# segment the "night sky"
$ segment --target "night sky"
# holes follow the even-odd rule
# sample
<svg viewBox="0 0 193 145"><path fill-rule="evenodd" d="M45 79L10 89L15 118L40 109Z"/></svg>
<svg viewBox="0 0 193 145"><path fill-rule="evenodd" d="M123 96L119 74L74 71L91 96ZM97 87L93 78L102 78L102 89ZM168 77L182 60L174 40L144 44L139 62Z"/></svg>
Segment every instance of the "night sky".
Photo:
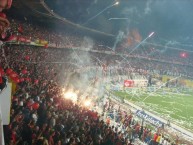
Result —
<svg viewBox="0 0 193 145"><path fill-rule="evenodd" d="M178 47L182 47L186 49L193 49L193 0L119 0L119 5L114 6L110 8L105 11L100 15L85 25L85 26L105 32L117 35L120 30L126 34L130 30L134 29L138 29L143 39L148 36L149 32L155 31L155 36L154 40L161 43L166 43L170 42L170 44ZM45 0L49 7L56 13L75 23L84 24L87 20L106 8L107 7L112 5L116 2L113 0L51 0ZM109 20L109 18L128 18L123 20Z"/></svg>

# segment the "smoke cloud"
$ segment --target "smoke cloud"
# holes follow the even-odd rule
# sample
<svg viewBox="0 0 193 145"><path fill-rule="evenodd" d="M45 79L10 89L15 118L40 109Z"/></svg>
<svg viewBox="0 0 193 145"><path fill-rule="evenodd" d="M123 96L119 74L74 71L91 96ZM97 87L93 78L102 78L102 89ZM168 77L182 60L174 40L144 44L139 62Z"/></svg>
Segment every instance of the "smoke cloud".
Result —
<svg viewBox="0 0 193 145"><path fill-rule="evenodd" d="M99 60L96 55L94 55L89 51L93 49L95 43L93 39L89 37L85 36L83 39L83 41L81 44L81 49L77 50L71 50L70 58L69 62L73 63L80 67L78 67L73 71L69 72L66 84L65 85L67 89L79 90L79 95L83 95L83 96L87 95L94 96L100 96L104 93L102 88L102 84L98 83L97 82L98 79L102 78L102 69L97 66L96 65L96 61L100 61Z"/></svg>
<svg viewBox="0 0 193 145"><path fill-rule="evenodd" d="M144 11L146 15L151 13L152 9L151 11L151 5L153 1L152 0L148 0L146 3L146 7L145 7Z"/></svg>
<svg viewBox="0 0 193 145"><path fill-rule="evenodd" d="M94 44L95 44L93 39L89 37L85 36L83 39L83 41L81 45L81 48L85 50L89 50L93 49Z"/></svg>

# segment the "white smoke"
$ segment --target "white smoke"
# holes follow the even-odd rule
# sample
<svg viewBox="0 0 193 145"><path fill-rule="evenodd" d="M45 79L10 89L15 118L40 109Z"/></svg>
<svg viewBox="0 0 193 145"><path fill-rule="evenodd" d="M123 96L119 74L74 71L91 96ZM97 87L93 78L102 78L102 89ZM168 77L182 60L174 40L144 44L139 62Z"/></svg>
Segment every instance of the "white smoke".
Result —
<svg viewBox="0 0 193 145"><path fill-rule="evenodd" d="M93 47L95 43L94 43L93 39L92 39L89 37L86 36L83 38L83 42L81 44L81 49L87 50L91 50Z"/></svg>
<svg viewBox="0 0 193 145"><path fill-rule="evenodd" d="M119 42L122 41L123 37L124 39L124 32L123 31L119 31L119 32L116 38L115 42L113 46L113 50L116 50L116 47Z"/></svg>
<svg viewBox="0 0 193 145"><path fill-rule="evenodd" d="M94 4L96 4L98 1L99 0L94 0Z"/></svg>
<svg viewBox="0 0 193 145"><path fill-rule="evenodd" d="M98 62L99 60L95 54L94 55L88 50L91 50L93 47L95 43L94 40L89 37L87 37L85 36L82 43L81 44L81 48L78 50L72 50L72 52L70 56L70 62L74 63L79 66L79 69L70 73L69 73L67 85L65 86L69 86L71 87L75 90L79 90L81 95L85 95L88 94L92 96L97 96L103 94L101 87L102 84L97 85L95 77L96 78L101 78L101 71L97 69L96 64L97 60ZM98 95L93 93L98 92Z"/></svg>
<svg viewBox="0 0 193 145"><path fill-rule="evenodd" d="M132 21L132 23L136 23L137 24L138 23L138 19L142 18L141 17L141 15L137 7L129 7L131 8L126 7L128 8L124 8L121 13L124 17L128 18L127 21L127 22L129 25Z"/></svg>
<svg viewBox="0 0 193 145"><path fill-rule="evenodd" d="M174 45L176 42L172 41L168 41L165 45L164 49L163 49L159 52L164 53L168 50L168 46Z"/></svg>
<svg viewBox="0 0 193 145"><path fill-rule="evenodd" d="M70 56L71 58L70 62L74 63L79 66L79 68L75 70L70 73L69 72L69 77L67 86L71 86L74 90L85 90L89 85L90 78L90 74L86 72L88 67L93 65L92 61L91 60L89 52L88 52L84 50L83 51L77 50L73 50L73 51ZM84 45L80 46L83 47L83 46ZM86 47L85 45L84 49Z"/></svg>
<svg viewBox="0 0 193 145"><path fill-rule="evenodd" d="M151 13L152 9L151 11L151 5L153 1L152 0L148 0L146 3L146 8L145 6L144 12L146 15Z"/></svg>
<svg viewBox="0 0 193 145"><path fill-rule="evenodd" d="M121 13L124 15L129 15L130 16L138 14L138 10L137 7L131 7L129 8L124 8Z"/></svg>
<svg viewBox="0 0 193 145"><path fill-rule="evenodd" d="M141 17L141 15L137 7L132 7L128 8L129 7L125 8L124 8L121 13L123 15L129 18Z"/></svg>

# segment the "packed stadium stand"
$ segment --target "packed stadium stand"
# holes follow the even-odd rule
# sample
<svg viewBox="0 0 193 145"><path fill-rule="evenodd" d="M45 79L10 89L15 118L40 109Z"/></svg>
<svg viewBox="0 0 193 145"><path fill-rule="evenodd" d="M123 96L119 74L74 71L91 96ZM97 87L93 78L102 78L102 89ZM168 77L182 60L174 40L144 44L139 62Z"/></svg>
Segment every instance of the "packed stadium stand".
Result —
<svg viewBox="0 0 193 145"><path fill-rule="evenodd" d="M186 52L181 58L176 50L168 49L165 54L156 53L151 44L145 44L131 53L133 47L124 50L126 40L117 44L117 49L112 49L115 36L82 26L80 27L71 22L61 22L60 17L58 18L54 15L46 21L47 16L49 13L45 8L43 1L35 0L36 2L21 0L21 4L18 0L13 3L13 7L8 13L10 26L4 31L2 24L1 29L0 68L0 95L11 85L11 104L9 116L9 123L3 126L3 132L0 132L5 137L0 137L0 144L11 145L135 145L139 144L160 145L166 145L191 144L190 140L169 131L169 123L165 125L167 129L162 126L150 125L142 120L133 113L132 108L122 108L120 104L115 101L108 98L108 101L104 101L107 93L101 84L123 84L124 80L147 81L142 85L134 86L142 88L156 85L156 83L165 84L164 87L172 86L185 88L189 86L180 81L170 82L170 80L162 82L164 76L169 76L173 78L193 79L193 58L191 53L186 59ZM16 11L22 7L29 4L30 11L28 15L32 15L33 19L23 18ZM61 28L63 23L69 28L61 31L56 30L49 26L51 21L55 23L59 23ZM35 18L38 18L46 20L43 22L34 22ZM99 97L94 94L96 87ZM17 16L13 16L13 12L17 13ZM139 42L135 42L131 45L135 45ZM105 42L104 38L109 41ZM76 28L75 32L72 28Z"/></svg>

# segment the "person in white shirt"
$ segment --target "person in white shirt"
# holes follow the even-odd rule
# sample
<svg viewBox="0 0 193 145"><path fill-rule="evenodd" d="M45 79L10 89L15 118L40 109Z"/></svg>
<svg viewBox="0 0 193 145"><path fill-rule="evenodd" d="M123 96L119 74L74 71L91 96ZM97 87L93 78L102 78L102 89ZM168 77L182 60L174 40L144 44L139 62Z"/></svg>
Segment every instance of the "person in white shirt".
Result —
<svg viewBox="0 0 193 145"><path fill-rule="evenodd" d="M168 145L168 139L164 139L163 144L164 145Z"/></svg>
<svg viewBox="0 0 193 145"><path fill-rule="evenodd" d="M36 123L38 119L37 112L34 112L32 115L32 117L35 123Z"/></svg>
<svg viewBox="0 0 193 145"><path fill-rule="evenodd" d="M164 136L162 135L160 139L159 145L160 143L162 145L164 142Z"/></svg>

